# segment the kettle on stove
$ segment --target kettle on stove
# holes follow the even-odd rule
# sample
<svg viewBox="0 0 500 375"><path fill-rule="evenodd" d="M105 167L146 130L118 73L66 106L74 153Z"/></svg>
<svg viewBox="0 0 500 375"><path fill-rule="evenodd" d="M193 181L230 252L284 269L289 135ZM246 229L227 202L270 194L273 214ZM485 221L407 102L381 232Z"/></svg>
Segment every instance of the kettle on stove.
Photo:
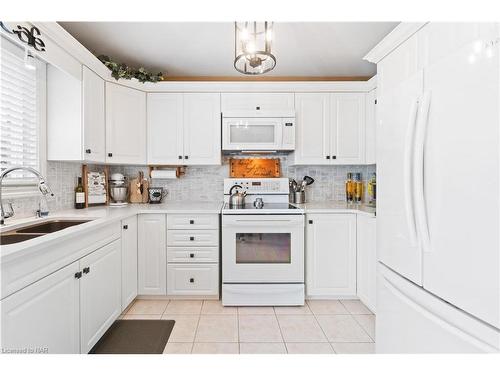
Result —
<svg viewBox="0 0 500 375"><path fill-rule="evenodd" d="M234 188L235 189L243 189L241 185L233 185L230 190L229 193L230 196L229 201L229 206L233 208L235 208L244 207L245 203L245 198L248 192L244 191L241 192L237 190L233 193Z"/></svg>

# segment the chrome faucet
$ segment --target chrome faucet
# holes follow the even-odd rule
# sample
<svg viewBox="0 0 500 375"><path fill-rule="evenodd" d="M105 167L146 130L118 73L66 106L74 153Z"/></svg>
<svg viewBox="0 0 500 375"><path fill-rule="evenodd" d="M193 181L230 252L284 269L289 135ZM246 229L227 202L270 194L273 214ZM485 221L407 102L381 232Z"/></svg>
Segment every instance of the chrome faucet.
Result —
<svg viewBox="0 0 500 375"><path fill-rule="evenodd" d="M40 191L44 197L48 195L52 196L54 195L51 190L49 186L46 184L45 179L38 171L33 168L29 167L14 167L7 169L0 174L0 225L4 225L5 218L8 218L14 216L14 211L10 203L10 212L7 213L5 212L2 198L2 192L3 180L6 175L13 171L18 170L22 170L30 172L35 175L38 179L38 187Z"/></svg>

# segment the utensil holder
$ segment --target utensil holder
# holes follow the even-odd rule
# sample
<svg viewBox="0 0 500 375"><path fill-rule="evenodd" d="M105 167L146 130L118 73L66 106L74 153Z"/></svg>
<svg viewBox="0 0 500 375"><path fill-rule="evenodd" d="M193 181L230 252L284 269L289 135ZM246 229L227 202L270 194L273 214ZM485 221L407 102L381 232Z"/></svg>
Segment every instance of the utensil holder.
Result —
<svg viewBox="0 0 500 375"><path fill-rule="evenodd" d="M305 191L301 191L299 192L295 192L294 195L294 202L292 203L301 204L306 203L306 200Z"/></svg>

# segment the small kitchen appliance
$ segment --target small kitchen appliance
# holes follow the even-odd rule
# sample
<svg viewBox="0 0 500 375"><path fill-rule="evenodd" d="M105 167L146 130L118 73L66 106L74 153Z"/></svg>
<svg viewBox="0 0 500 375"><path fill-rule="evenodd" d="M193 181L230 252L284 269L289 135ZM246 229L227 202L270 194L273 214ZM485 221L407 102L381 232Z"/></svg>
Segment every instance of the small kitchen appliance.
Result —
<svg viewBox="0 0 500 375"><path fill-rule="evenodd" d="M157 204L161 203L162 199L167 195L167 191L164 188L160 187L149 187L148 190L149 199L149 203L156 204Z"/></svg>
<svg viewBox="0 0 500 375"><path fill-rule="evenodd" d="M123 206L127 205L128 195L128 184L124 175L120 173L113 173L110 178L109 183L109 189L111 201L109 206Z"/></svg>
<svg viewBox="0 0 500 375"><path fill-rule="evenodd" d="M222 304L226 306L272 306L303 305L305 292L304 287L304 211L289 203L289 180L285 178L229 178L224 180L224 206L222 212ZM236 184L240 193L246 193L246 204L238 206L230 205L232 189Z"/></svg>

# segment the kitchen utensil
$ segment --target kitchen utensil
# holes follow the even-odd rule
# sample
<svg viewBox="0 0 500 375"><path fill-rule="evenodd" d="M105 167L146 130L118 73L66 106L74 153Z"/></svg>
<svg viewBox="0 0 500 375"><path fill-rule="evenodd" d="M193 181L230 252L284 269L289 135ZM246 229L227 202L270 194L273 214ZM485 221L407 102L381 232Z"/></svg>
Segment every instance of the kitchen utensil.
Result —
<svg viewBox="0 0 500 375"><path fill-rule="evenodd" d="M161 187L152 187L148 188L149 199L149 203L156 204L161 203L162 199L167 195L167 191Z"/></svg>
<svg viewBox="0 0 500 375"><path fill-rule="evenodd" d="M254 202L253 203L254 207L260 209L264 207L264 203L262 198L256 198Z"/></svg>
<svg viewBox="0 0 500 375"><path fill-rule="evenodd" d="M230 197L229 199L229 203L230 207L244 207L245 203L246 191L241 192L237 190L233 193L234 188L235 189L242 189L242 185L233 185L230 190L229 193Z"/></svg>
<svg viewBox="0 0 500 375"><path fill-rule="evenodd" d="M300 185L299 191L301 192L305 191L305 186L306 188L307 184L306 180L302 180L300 184Z"/></svg>
<svg viewBox="0 0 500 375"><path fill-rule="evenodd" d="M312 177L308 176L304 176L304 180L305 180L308 186L312 184L312 182L313 184L315 180Z"/></svg>
<svg viewBox="0 0 500 375"><path fill-rule="evenodd" d="M290 184L291 189L293 192L297 191L297 181L294 179L292 179L290 183L291 185Z"/></svg>
<svg viewBox="0 0 500 375"><path fill-rule="evenodd" d="M292 203L301 204L302 204L306 202L305 191L298 191L294 193L294 202Z"/></svg>

